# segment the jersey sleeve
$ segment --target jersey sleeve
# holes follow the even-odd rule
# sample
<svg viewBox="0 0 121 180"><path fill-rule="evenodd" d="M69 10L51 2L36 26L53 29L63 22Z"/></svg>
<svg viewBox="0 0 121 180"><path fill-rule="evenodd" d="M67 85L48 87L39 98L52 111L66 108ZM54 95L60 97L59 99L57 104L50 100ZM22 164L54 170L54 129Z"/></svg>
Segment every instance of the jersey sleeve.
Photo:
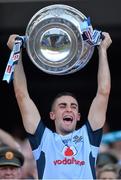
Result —
<svg viewBox="0 0 121 180"><path fill-rule="evenodd" d="M37 128L34 134L27 133L28 138L31 146L32 148L32 150L37 149L41 143L43 138L44 138L44 134L45 134L46 127L42 121L42 119L39 123Z"/></svg>
<svg viewBox="0 0 121 180"><path fill-rule="evenodd" d="M90 125L88 120L87 120L85 125L86 125L89 138L90 144L94 146L99 147L101 142L102 136L103 128L101 128L97 130L93 131Z"/></svg>

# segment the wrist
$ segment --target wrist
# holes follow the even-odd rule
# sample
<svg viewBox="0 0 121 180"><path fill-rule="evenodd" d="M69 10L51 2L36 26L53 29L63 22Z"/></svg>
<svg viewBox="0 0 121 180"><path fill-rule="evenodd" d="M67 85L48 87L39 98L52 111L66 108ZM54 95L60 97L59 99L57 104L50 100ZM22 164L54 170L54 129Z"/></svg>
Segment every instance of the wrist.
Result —
<svg viewBox="0 0 121 180"><path fill-rule="evenodd" d="M99 54L107 54L107 49L101 46L99 46L98 49Z"/></svg>

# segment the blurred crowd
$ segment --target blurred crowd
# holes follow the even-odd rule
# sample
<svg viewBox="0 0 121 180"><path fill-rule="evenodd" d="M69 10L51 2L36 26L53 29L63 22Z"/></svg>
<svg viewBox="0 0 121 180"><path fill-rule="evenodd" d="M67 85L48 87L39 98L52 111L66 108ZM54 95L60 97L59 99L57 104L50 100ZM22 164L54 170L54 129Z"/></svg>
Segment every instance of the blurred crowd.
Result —
<svg viewBox="0 0 121 180"><path fill-rule="evenodd" d="M100 150L99 154L97 158L96 170L97 174L97 179L103 179L101 180L108 179L121 179L121 131L110 131L110 129L106 123L104 127L104 131L102 139L102 144L101 142Z"/></svg>
<svg viewBox="0 0 121 180"><path fill-rule="evenodd" d="M25 138L24 140L20 138L13 137L12 135L5 131L1 129L0 130L0 179L37 179L37 173L36 166L34 158L32 154L32 152L28 139Z"/></svg>

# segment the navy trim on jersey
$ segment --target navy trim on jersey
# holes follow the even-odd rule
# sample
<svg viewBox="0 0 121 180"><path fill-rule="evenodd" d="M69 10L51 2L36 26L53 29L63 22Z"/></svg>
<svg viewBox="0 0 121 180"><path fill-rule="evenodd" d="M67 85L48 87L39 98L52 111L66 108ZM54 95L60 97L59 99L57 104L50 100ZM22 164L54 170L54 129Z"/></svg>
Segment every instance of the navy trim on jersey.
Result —
<svg viewBox="0 0 121 180"><path fill-rule="evenodd" d="M34 134L27 133L28 135L29 140L32 147L32 150L36 149L38 146L38 144L40 144L42 138L45 128L45 126L43 122L42 123L42 119L39 123L37 128ZM37 137L35 141L35 138L32 137ZM38 137L39 135L39 139Z"/></svg>
<svg viewBox="0 0 121 180"><path fill-rule="evenodd" d="M96 179L96 172L94 168L95 166L95 159L92 155L92 153L90 153L89 158L91 168L93 179Z"/></svg>
<svg viewBox="0 0 121 180"><path fill-rule="evenodd" d="M99 147L101 142L102 136L102 134L103 128L101 128L97 130L93 131L90 125L89 121L87 121L85 125L86 125L89 137L90 143L91 145Z"/></svg>
<svg viewBox="0 0 121 180"><path fill-rule="evenodd" d="M45 154L42 150L41 153L40 157L37 161L37 167L40 167L42 168L39 168L38 175L39 179L42 179L45 167Z"/></svg>

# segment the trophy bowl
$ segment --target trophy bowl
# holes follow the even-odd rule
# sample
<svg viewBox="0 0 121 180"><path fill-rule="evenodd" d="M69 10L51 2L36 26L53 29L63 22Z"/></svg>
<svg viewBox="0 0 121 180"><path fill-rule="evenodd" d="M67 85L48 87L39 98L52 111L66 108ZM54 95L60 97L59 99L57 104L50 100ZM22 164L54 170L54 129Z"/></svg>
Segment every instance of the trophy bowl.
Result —
<svg viewBox="0 0 121 180"><path fill-rule="evenodd" d="M66 5L58 4L47 6L38 11L30 20L27 26L25 35L26 37L26 46L27 52L30 58L35 65L41 70L49 74L58 75L64 75L73 73L83 68L88 62L90 60L94 50L94 47L89 44L83 40L81 29L80 27L82 22L86 19L86 16L76 9L70 6Z"/></svg>

